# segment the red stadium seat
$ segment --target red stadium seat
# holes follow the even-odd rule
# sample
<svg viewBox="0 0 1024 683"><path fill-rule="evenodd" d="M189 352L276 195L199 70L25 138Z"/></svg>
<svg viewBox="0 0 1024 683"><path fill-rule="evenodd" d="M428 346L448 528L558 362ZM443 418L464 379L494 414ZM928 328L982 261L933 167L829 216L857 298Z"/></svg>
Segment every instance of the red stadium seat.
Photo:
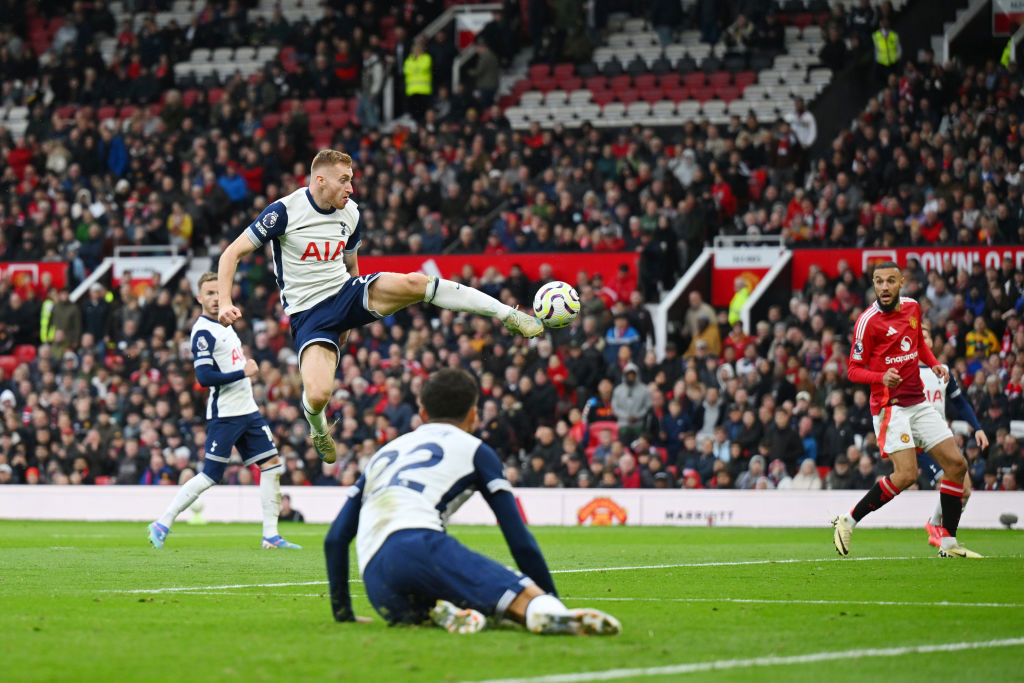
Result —
<svg viewBox="0 0 1024 683"><path fill-rule="evenodd" d="M12 355L2 355L0 358L0 370L3 370L5 376L10 377L19 364L16 358Z"/></svg>
<svg viewBox="0 0 1024 683"><path fill-rule="evenodd" d="M120 109L119 116L122 119L126 119L131 117L138 109L138 107L130 105L126 105Z"/></svg>
<svg viewBox="0 0 1024 683"><path fill-rule="evenodd" d="M549 78L551 74L551 68L549 64L545 63L540 63L529 66L529 80L534 81L542 79Z"/></svg>
<svg viewBox="0 0 1024 683"><path fill-rule="evenodd" d="M600 75L599 75L589 77L584 80L584 87L592 91L599 90L603 90L607 89L607 77Z"/></svg>
<svg viewBox="0 0 1024 683"><path fill-rule="evenodd" d="M632 88L622 89L614 92L617 100L625 104L629 104L638 100L639 99L639 95L638 91Z"/></svg>
<svg viewBox="0 0 1024 683"><path fill-rule="evenodd" d="M691 98L703 102L713 99L714 95L713 91L710 87L703 86L690 89L690 94Z"/></svg>
<svg viewBox="0 0 1024 683"><path fill-rule="evenodd" d="M701 87L705 85L706 78L704 72L693 72L683 75L682 81L685 86L691 88Z"/></svg>
<svg viewBox="0 0 1024 683"><path fill-rule="evenodd" d="M731 102L733 100L738 99L741 93L741 89L735 86L727 85L715 89L715 93L718 98L727 102Z"/></svg>
<svg viewBox="0 0 1024 683"><path fill-rule="evenodd" d="M602 431L609 430L612 432L612 441L618 439L618 422L609 420L607 421L598 421L591 423L588 443L588 447L595 447L599 445L599 436Z"/></svg>
<svg viewBox="0 0 1024 683"><path fill-rule="evenodd" d="M809 13L800 13L793 16L791 23L796 26L799 26L802 30L814 22L814 16Z"/></svg>
<svg viewBox="0 0 1024 683"><path fill-rule="evenodd" d="M346 99L338 97L336 98L330 98L326 100L325 112L331 113L343 110L347 110L348 104Z"/></svg>
<svg viewBox="0 0 1024 683"><path fill-rule="evenodd" d="M638 74L633 78L634 85L638 90L642 90L654 87L657 80L657 76L653 74Z"/></svg>
<svg viewBox="0 0 1024 683"><path fill-rule="evenodd" d="M713 87L718 87L728 85L732 82L732 74L727 71L712 72L708 76L708 84Z"/></svg>
<svg viewBox="0 0 1024 683"><path fill-rule="evenodd" d="M690 99L690 89L683 86L679 86L667 89L664 92L666 98L678 103L679 102Z"/></svg>
<svg viewBox="0 0 1024 683"><path fill-rule="evenodd" d="M224 97L225 91L223 88L213 88L208 91L208 100L211 105L216 105Z"/></svg>
<svg viewBox="0 0 1024 683"><path fill-rule="evenodd" d="M302 108L307 114L311 116L322 111L323 107L323 101L318 98L303 99Z"/></svg>
<svg viewBox="0 0 1024 683"><path fill-rule="evenodd" d="M111 485L116 483L116 481L113 477L109 476L101 476L94 477L94 485Z"/></svg>
<svg viewBox="0 0 1024 683"><path fill-rule="evenodd" d="M66 105L68 106L63 106L57 109L56 112L61 119L70 119L74 116L75 110L74 105Z"/></svg>
<svg viewBox="0 0 1024 683"><path fill-rule="evenodd" d="M556 77L560 89L568 91L576 90L581 88L583 84L583 80L581 78L574 76L560 78Z"/></svg>
<svg viewBox="0 0 1024 683"><path fill-rule="evenodd" d="M616 91L627 89L632 87L632 77L627 74L622 74L611 78L610 81L609 86L611 90Z"/></svg>
<svg viewBox="0 0 1024 683"><path fill-rule="evenodd" d="M183 106L187 109L191 107L195 101L198 95L198 91L195 89L188 89L183 92L182 97L182 102Z"/></svg>
<svg viewBox="0 0 1024 683"><path fill-rule="evenodd" d="M116 118L117 114L117 108L113 106L103 106L98 109L96 115L97 119L101 120L108 119Z"/></svg>
<svg viewBox="0 0 1024 683"><path fill-rule="evenodd" d="M667 90L680 84L680 74L673 72L664 74L659 77L658 82L663 89Z"/></svg>
<svg viewBox="0 0 1024 683"><path fill-rule="evenodd" d="M733 83L741 88L754 83L757 81L757 73L754 71L743 71L733 74Z"/></svg>
<svg viewBox="0 0 1024 683"><path fill-rule="evenodd" d="M321 113L315 113L308 116L309 131L315 136L326 131L329 133L332 129L331 118L331 114Z"/></svg>
<svg viewBox="0 0 1024 683"><path fill-rule="evenodd" d="M611 102L615 101L615 94L609 90L592 90L592 99L594 103L602 106Z"/></svg>
<svg viewBox="0 0 1024 683"><path fill-rule="evenodd" d="M532 89L546 93L552 90L557 89L558 85L554 78L543 78L532 81Z"/></svg>
<svg viewBox="0 0 1024 683"><path fill-rule="evenodd" d="M31 344L23 344L16 346L13 350L13 354L18 363L30 363L35 360L37 354L37 350L35 346Z"/></svg>
<svg viewBox="0 0 1024 683"><path fill-rule="evenodd" d="M656 87L652 87L644 88L639 91L640 99L653 103L665 99L663 91L660 88Z"/></svg>
<svg viewBox="0 0 1024 683"><path fill-rule="evenodd" d="M552 75L557 79L561 79L573 76L575 73L575 65L571 63L563 63L553 66Z"/></svg>
<svg viewBox="0 0 1024 683"><path fill-rule="evenodd" d="M830 471L831 473L831 467L827 466L818 466L817 469L818 475L823 481Z"/></svg>
<svg viewBox="0 0 1024 683"><path fill-rule="evenodd" d="M265 114L262 119L262 127L268 131L275 129L281 124L281 116L278 114Z"/></svg>

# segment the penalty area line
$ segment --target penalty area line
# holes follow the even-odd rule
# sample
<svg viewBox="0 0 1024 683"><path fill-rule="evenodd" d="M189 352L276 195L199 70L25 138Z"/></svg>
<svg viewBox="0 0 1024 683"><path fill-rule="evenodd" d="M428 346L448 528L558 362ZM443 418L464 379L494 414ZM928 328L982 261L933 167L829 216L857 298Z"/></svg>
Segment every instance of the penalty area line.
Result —
<svg viewBox="0 0 1024 683"><path fill-rule="evenodd" d="M497 679L488 679L477 683L576 683L585 681L608 680L636 677L677 675L697 672L790 665L849 659L880 657L891 657L907 655L1019 646L1024 645L1024 637L984 641L964 642L885 648L874 648L838 651L829 651L790 656L771 656L752 658L721 660L656 667L621 669L548 675L532 677Z"/></svg>

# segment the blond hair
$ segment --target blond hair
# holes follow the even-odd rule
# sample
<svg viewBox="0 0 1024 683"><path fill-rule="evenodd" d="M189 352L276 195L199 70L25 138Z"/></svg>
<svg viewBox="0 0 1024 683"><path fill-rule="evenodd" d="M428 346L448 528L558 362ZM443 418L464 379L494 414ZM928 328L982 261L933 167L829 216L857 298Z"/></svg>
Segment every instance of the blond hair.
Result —
<svg viewBox="0 0 1024 683"><path fill-rule="evenodd" d="M200 276L197 283L197 288L201 290L202 286L207 282L212 281L218 281L218 274L211 271L207 271Z"/></svg>
<svg viewBox="0 0 1024 683"><path fill-rule="evenodd" d="M343 152L332 149L321 149L315 156L312 161L310 169L310 175L315 175L316 170L321 167L339 165L352 166L353 161L351 156Z"/></svg>

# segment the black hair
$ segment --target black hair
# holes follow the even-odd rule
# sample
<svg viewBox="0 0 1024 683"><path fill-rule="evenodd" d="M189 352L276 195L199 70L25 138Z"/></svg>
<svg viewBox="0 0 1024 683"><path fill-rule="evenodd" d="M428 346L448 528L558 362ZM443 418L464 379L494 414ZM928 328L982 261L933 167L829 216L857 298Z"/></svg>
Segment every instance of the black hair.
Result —
<svg viewBox="0 0 1024 683"><path fill-rule="evenodd" d="M468 414L477 401L479 390L475 378L463 369L444 368L429 377L422 387L419 398L422 407L431 421L438 420L461 422Z"/></svg>
<svg viewBox="0 0 1024 683"><path fill-rule="evenodd" d="M880 269L884 269L895 268L899 270L900 266L896 262L888 260L876 264L872 271L872 278L875 272Z"/></svg>

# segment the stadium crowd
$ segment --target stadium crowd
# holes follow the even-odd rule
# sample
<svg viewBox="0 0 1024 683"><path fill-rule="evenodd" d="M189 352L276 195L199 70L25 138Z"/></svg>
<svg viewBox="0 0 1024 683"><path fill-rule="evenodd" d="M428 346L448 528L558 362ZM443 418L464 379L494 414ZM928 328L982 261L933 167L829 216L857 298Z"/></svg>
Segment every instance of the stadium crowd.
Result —
<svg viewBox="0 0 1024 683"><path fill-rule="evenodd" d="M872 298L870 283L847 268L834 280L814 271L786 309L774 308L749 334L694 293L662 360L654 356L652 324L645 310L715 234L777 234L794 247L1024 243L1019 122L1024 106L1018 67L939 65L927 55L902 67L821 158L812 158L796 133L802 113L775 122L736 117L723 127L694 120L677 129L510 130L498 104L482 110L471 93L438 89L422 124L387 132L356 121L336 131L333 143L356 158L356 198L368 224L360 254L637 251L641 256L637 273L627 268L608 281L582 273L576 284L584 306L579 323L533 343L509 336L496 322L415 306L351 334L339 368L330 419L338 418L339 465L323 465L310 447L300 411L297 363L269 263L261 253L243 261L233 297L248 313L235 327L262 371L253 384L287 465L282 484L348 485L378 445L418 425L414 395L432 368L466 366L481 379L480 435L506 459L508 479L521 486L784 488L868 488L886 467L874 442L865 387L850 384L844 375L852 323ZM275 130L262 127L263 116L287 99L321 95L313 74L296 77L277 64L250 81L233 78L215 104L202 88L186 108L181 92L137 83L181 39L183 50L210 33L182 31L149 51L155 25L124 36L124 66L99 80L95 34L110 30L99 3L75 22L79 31L57 51L38 59L15 40L22 3L8 2L14 17L0 54L3 105L30 105L30 128L18 139L0 130L0 260L68 262L72 286L120 246L175 244L200 256L219 253L271 200L304 185L311 151L308 118L298 98ZM192 283L182 280L140 292L97 284L76 304L64 289L0 280L0 356L31 347L12 373L0 375L0 483L173 483L202 457L205 396L193 379L187 333L198 312ZM964 443L977 489L1017 489L1024 456L1008 422L1024 418L1024 275L1010 259L999 268L926 272L908 262L906 295L920 299L949 362L993 443L983 454L971 440ZM464 272L464 280L507 301L528 305L540 283L512 274ZM315 66L323 24L289 28L288 39L316 49L305 57ZM124 121L98 121L97 105L141 105ZM823 31L853 35L860 25L836 9ZM731 27L742 3L722 3L721 27ZM252 472L235 465L226 475L231 483L252 484ZM362 60L387 58L366 35ZM100 18L90 34L80 22ZM75 104L69 119L56 110ZM146 68L130 68L136 54Z"/></svg>

